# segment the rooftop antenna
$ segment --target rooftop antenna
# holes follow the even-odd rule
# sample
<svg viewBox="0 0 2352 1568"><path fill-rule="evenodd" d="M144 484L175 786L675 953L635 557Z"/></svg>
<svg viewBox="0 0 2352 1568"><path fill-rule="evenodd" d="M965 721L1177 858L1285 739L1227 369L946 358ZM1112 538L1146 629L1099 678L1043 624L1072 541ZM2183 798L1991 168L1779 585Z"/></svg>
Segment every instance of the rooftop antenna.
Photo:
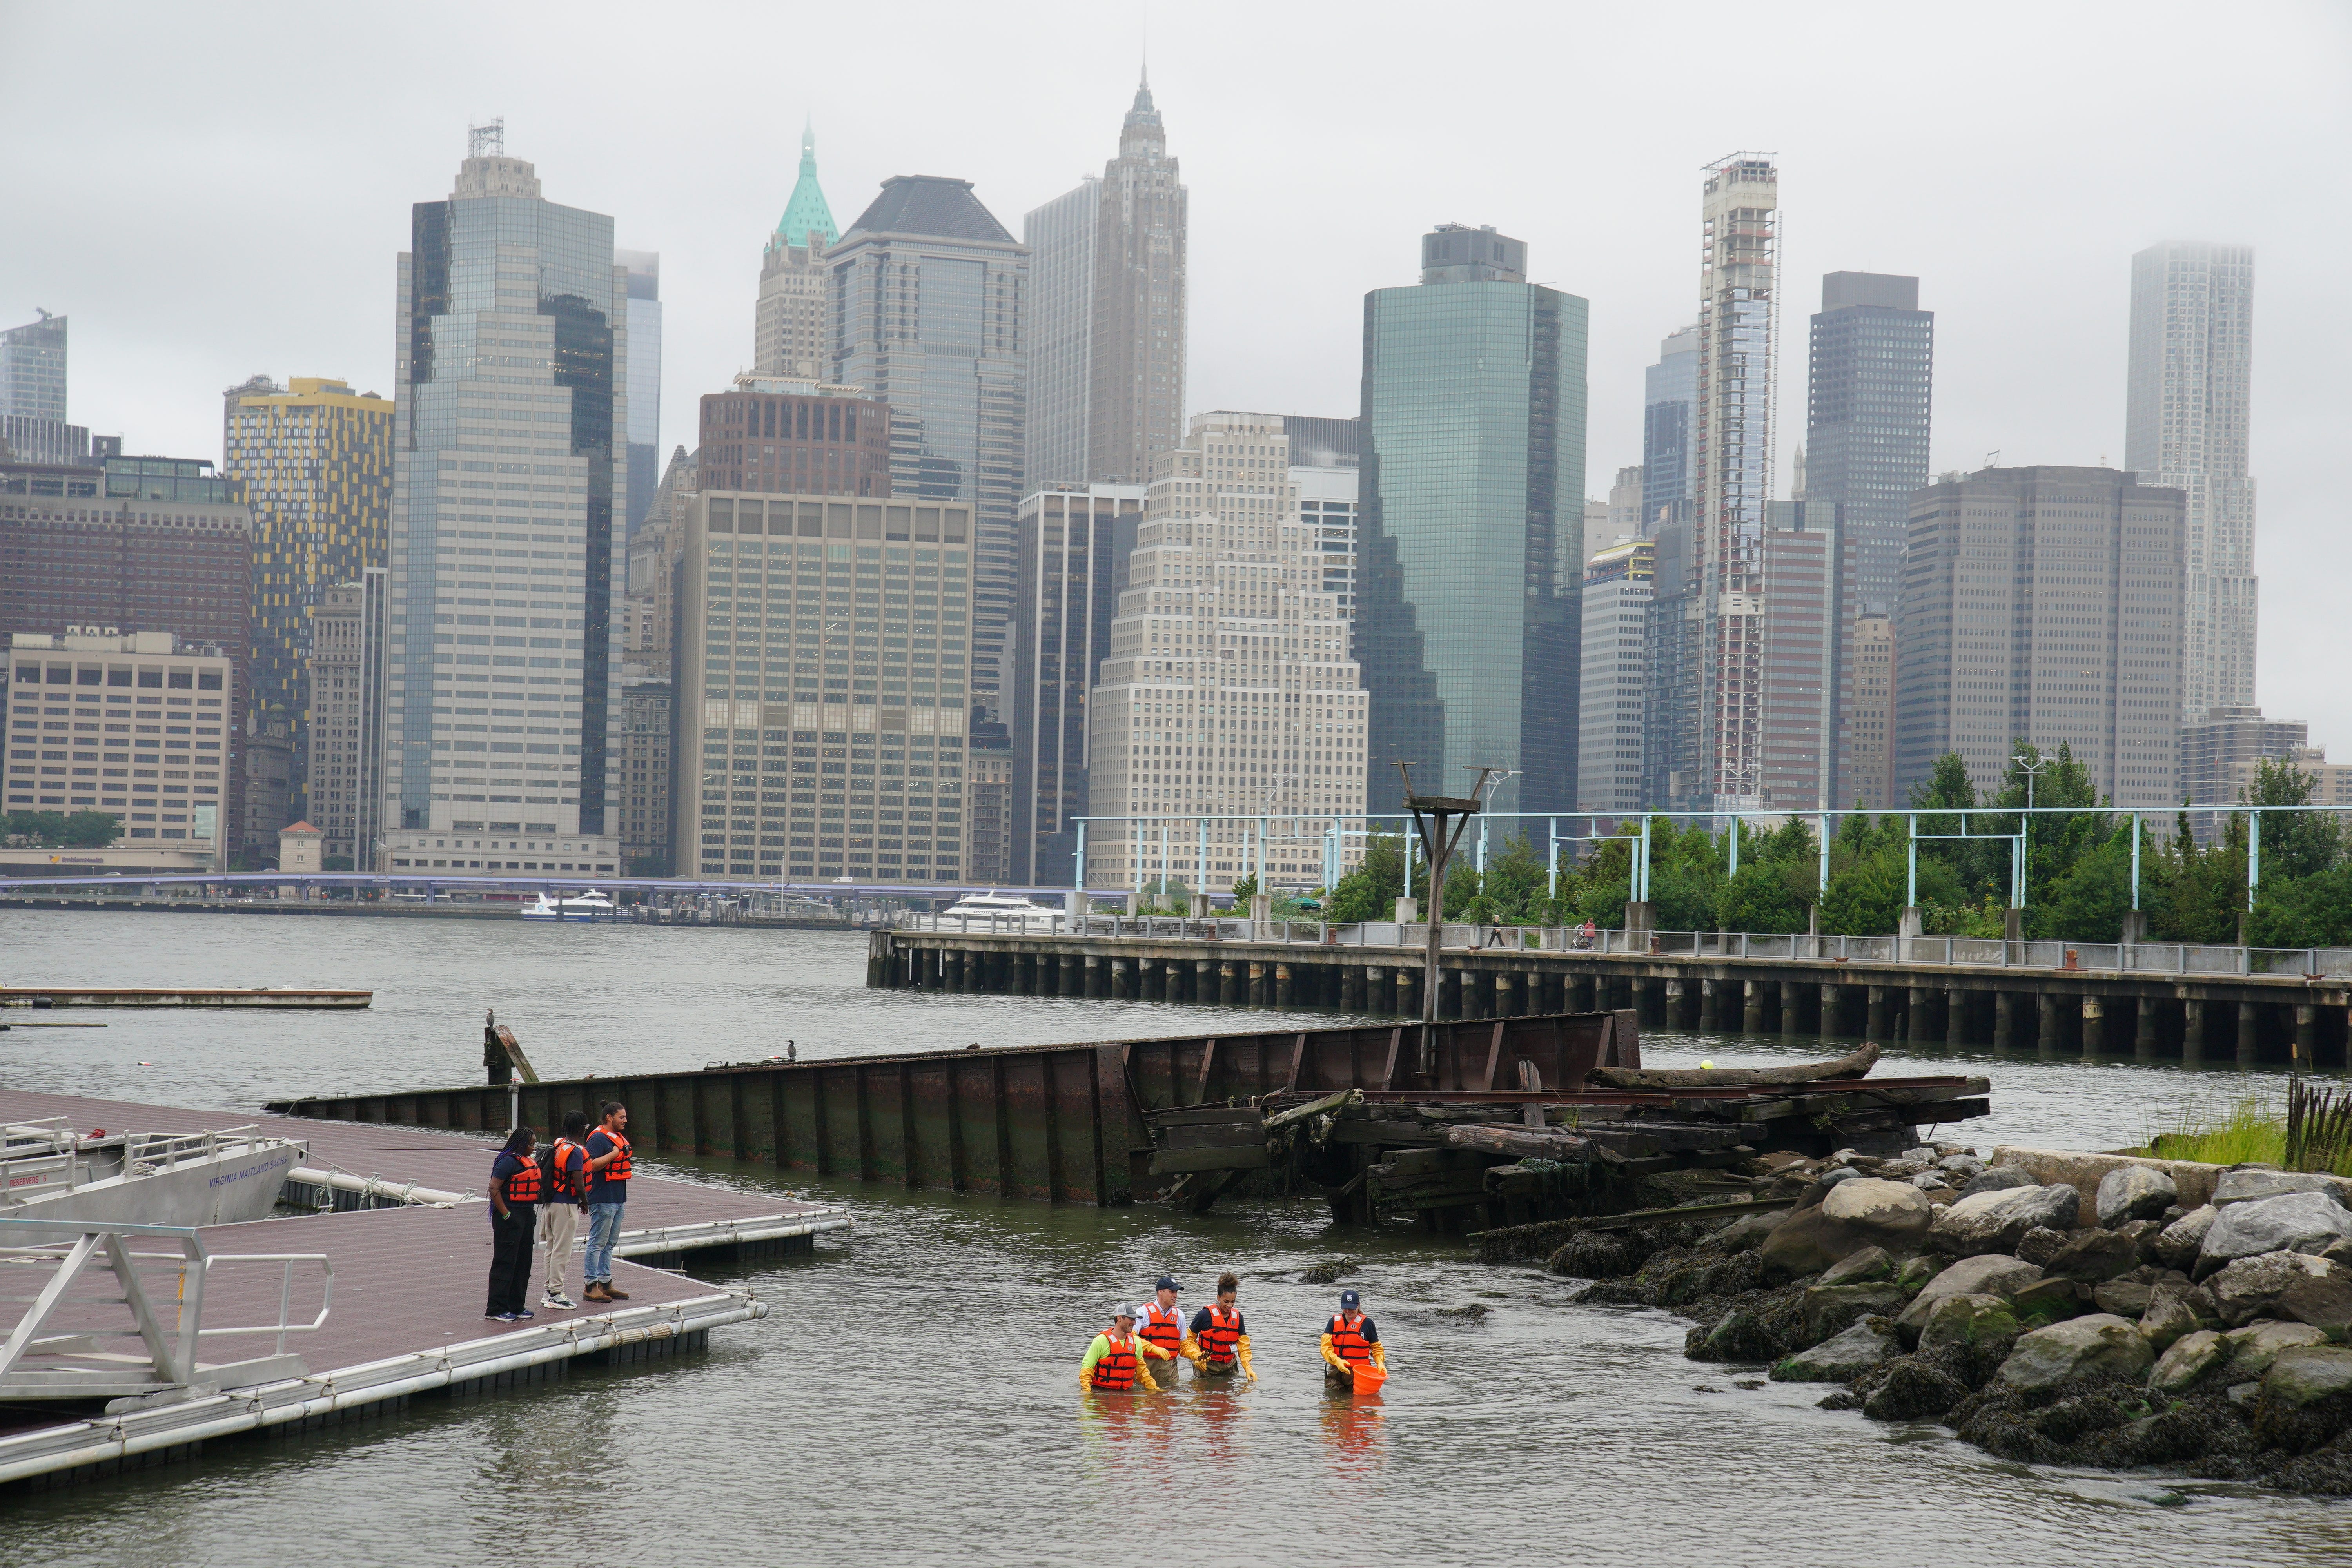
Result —
<svg viewBox="0 0 2352 1568"><path fill-rule="evenodd" d="M504 156L504 122L502 115L486 123L468 126L468 158Z"/></svg>

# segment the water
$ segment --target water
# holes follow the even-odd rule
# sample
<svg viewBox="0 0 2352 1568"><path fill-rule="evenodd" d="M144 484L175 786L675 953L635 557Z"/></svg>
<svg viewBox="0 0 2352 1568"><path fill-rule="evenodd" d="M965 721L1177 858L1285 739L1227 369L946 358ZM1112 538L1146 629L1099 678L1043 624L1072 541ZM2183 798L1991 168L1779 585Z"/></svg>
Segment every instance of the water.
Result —
<svg viewBox="0 0 2352 1568"><path fill-rule="evenodd" d="M233 1442L192 1466L7 1501L0 1563L246 1563L268 1557L429 1565L584 1554L635 1562L1076 1563L1152 1557L1191 1563L1481 1562L2046 1564L2338 1562L2352 1546L2352 1510L2222 1486L2035 1469L1994 1460L1931 1426L1889 1426L1811 1408L1820 1393L1683 1359L1683 1323L1661 1312L1566 1306L1571 1285L1525 1268L1481 1268L1414 1235L1332 1232L1318 1203L1180 1215L1148 1207L1105 1211L817 1183L713 1161L670 1163L714 1180L807 1192L852 1205L860 1228L812 1257L743 1269L774 1315L715 1334L708 1355L457 1405L426 1400L404 1417L288 1443ZM378 1001L362 1016L103 1015L110 1028L0 1034L0 1081L15 1086L252 1110L264 1098L332 1086L371 1089L471 1079L482 1008L495 1005L549 1077L765 1055L791 1037L807 1055L1184 1033L1193 1008L865 991L862 936L165 914L0 912L0 971L12 982L368 985ZM1958 1133L1967 1140L2105 1147L2137 1140L2181 1102L2282 1088L2273 1074L1937 1050L1892 1053L1887 1071L1988 1073L1998 1114ZM1196 1302L1225 1267L1241 1274L1260 1383L1120 1401L1080 1394L1075 1369L1104 1306L1172 1271ZM1344 1252L1389 1344L1395 1374L1381 1400L1354 1405L1323 1394L1313 1337L1338 1289L1297 1284L1298 1268ZM1836 1053L1824 1042L1650 1034L1644 1058L1661 1065L1763 1063ZM1302 1016L1205 1008L1226 1028L1296 1026Z"/></svg>

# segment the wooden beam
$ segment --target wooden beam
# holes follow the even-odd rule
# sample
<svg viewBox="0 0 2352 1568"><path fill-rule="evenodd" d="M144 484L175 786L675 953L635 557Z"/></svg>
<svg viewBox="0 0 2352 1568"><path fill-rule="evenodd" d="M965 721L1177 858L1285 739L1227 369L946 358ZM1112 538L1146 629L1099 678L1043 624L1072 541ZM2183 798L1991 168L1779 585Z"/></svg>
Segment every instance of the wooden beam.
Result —
<svg viewBox="0 0 2352 1568"><path fill-rule="evenodd" d="M1217 1053L1218 1040L1216 1037L1209 1037L1204 1041L1196 1089L1195 1104L1204 1102L1208 1097L1208 1089Z"/></svg>
<svg viewBox="0 0 2352 1568"><path fill-rule="evenodd" d="M1497 1088L1506 1029L1505 1021L1498 1018L1494 1022L1490 1034L1489 1047L1482 1088L1490 1091Z"/></svg>
<svg viewBox="0 0 2352 1568"><path fill-rule="evenodd" d="M1308 1046L1309 1035L1303 1030L1297 1037L1293 1048L1288 1076L1285 1087L1285 1092L1296 1091L1298 1088Z"/></svg>

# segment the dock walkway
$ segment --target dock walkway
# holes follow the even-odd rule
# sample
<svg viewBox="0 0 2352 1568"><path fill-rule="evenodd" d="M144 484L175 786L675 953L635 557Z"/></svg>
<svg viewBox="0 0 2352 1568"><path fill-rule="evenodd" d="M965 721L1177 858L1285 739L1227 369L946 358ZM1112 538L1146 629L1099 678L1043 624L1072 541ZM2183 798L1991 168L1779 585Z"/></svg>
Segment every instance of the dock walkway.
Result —
<svg viewBox="0 0 2352 1568"><path fill-rule="evenodd" d="M372 1005L373 991L357 989L299 987L131 987L51 986L0 986L0 1008L226 1008L279 1010L331 1010L364 1009Z"/></svg>

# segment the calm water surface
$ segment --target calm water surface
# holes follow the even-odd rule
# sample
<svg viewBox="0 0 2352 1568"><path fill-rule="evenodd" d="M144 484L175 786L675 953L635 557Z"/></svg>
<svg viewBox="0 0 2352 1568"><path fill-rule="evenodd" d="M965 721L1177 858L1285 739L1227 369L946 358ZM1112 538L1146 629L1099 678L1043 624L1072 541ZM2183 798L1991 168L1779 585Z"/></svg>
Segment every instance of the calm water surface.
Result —
<svg viewBox="0 0 2352 1568"><path fill-rule="evenodd" d="M511 1561L1075 1563L1150 1558L1180 1563L2108 1563L2342 1562L2352 1550L2352 1508L2139 1476L2071 1475L1997 1462L1930 1427L1887 1426L1811 1408L1820 1392L1685 1361L1679 1321L1646 1311L1567 1307L1570 1281L1473 1264L1413 1235L1332 1232L1318 1203L1180 1215L1146 1206L1111 1212L800 1181L720 1161L672 1163L704 1178L841 1200L860 1218L851 1239L733 1276L775 1304L768 1321L719 1332L703 1359L603 1373L289 1443L232 1443L194 1466L0 1503L0 1563L164 1564L310 1561L455 1565ZM169 914L0 912L0 977L24 983L371 985L377 1005L361 1016L100 1015L110 1027L0 1033L0 1083L246 1111L281 1093L467 1082L478 1071L481 1010L495 1005L548 1076L698 1066L798 1045L803 1056L1184 1033L1210 1012L1226 1027L1296 1026L1301 1016L1081 1001L866 993L862 935ZM1939 1049L1895 1056L1891 1070L1988 1073L1997 1110L1965 1139L2100 1147L2137 1141L2182 1105L2283 1089L2273 1075ZM1173 1271L1195 1300L1223 1268L1241 1273L1260 1384L1111 1401L1080 1394L1075 1368L1105 1304ZM1323 1395L1313 1337L1336 1292L1296 1282L1298 1268L1343 1253L1382 1329L1395 1373L1381 1399L1353 1405ZM1785 1062L1840 1048L1817 1041L1649 1034L1644 1058L1659 1065Z"/></svg>

